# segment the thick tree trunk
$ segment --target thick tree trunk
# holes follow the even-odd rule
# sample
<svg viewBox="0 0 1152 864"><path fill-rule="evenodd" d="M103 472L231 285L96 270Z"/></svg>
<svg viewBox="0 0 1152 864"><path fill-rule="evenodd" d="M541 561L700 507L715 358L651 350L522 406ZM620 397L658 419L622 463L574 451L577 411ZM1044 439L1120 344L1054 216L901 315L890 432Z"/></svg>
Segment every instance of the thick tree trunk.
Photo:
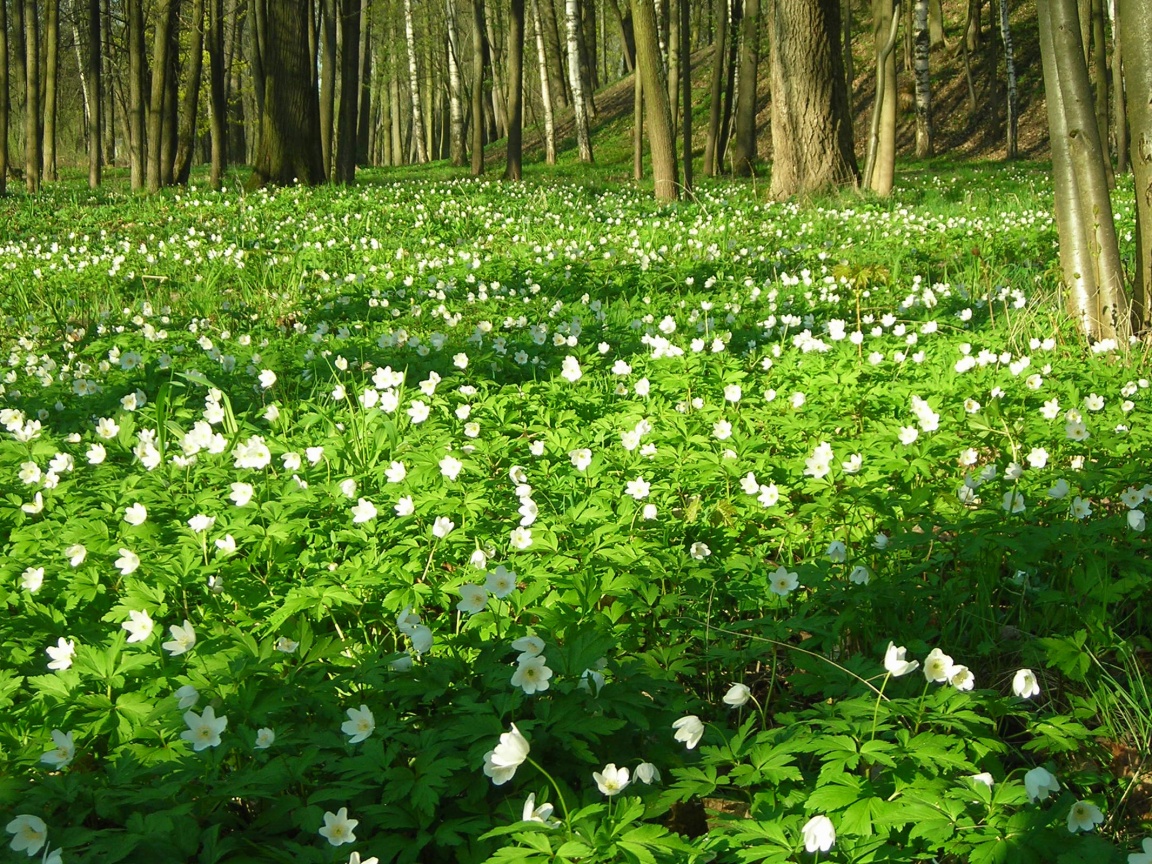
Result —
<svg viewBox="0 0 1152 864"><path fill-rule="evenodd" d="M211 169L210 186L217 191L221 188L228 160L223 31L224 19L223 0L210 0L209 21L210 107L211 147Z"/></svg>
<svg viewBox="0 0 1152 864"><path fill-rule="evenodd" d="M43 173L46 180L54 183L57 179L57 109L59 53L59 0L47 0L45 15L45 66L43 136Z"/></svg>
<svg viewBox="0 0 1152 864"><path fill-rule="evenodd" d="M860 180L853 150L851 118L847 114L847 100L840 40L839 0L772 0L769 6L771 55L772 128L774 159L770 192L776 200L842 186L856 186Z"/></svg>
<svg viewBox="0 0 1152 864"><path fill-rule="evenodd" d="M900 18L900 6L892 0L873 0L873 32L876 55L876 71L875 94L866 161L863 179L866 186L883 198L891 193L894 178L896 139L896 118L897 94L895 48Z"/></svg>
<svg viewBox="0 0 1152 864"><path fill-rule="evenodd" d="M485 28L484 0L472 0L473 22L472 100L471 111L472 140L471 171L472 176L481 176L484 171L485 120L484 115L485 91L485 80L484 71L487 54ZM551 0L542 0L546 3Z"/></svg>
<svg viewBox="0 0 1152 864"><path fill-rule="evenodd" d="M337 66L337 0L320 0L321 23L320 28L320 49L319 114L322 156L326 170L331 174L335 165L334 156L335 102Z"/></svg>
<svg viewBox="0 0 1152 864"><path fill-rule="evenodd" d="M759 0L745 0L740 53L740 83L736 109L735 132L735 142L733 154L733 173L737 176L748 176L753 173L757 156L756 134L759 30Z"/></svg>
<svg viewBox="0 0 1152 864"><path fill-rule="evenodd" d="M162 169L164 105L167 80L170 73L169 52L171 44L171 31L174 26L178 0L161 0L156 24L153 51L151 90L148 113L147 186L149 192L158 192L162 185Z"/></svg>
<svg viewBox="0 0 1152 864"><path fill-rule="evenodd" d="M524 0L511 0L507 39L507 64L508 84L507 101L509 120L506 162L504 179L517 181L522 179L522 132L523 110L523 60L525 7Z"/></svg>
<svg viewBox="0 0 1152 864"><path fill-rule="evenodd" d="M703 173L708 176L715 176L719 173L721 165L718 156L721 131L722 99L728 53L727 41L728 37L729 0L716 0L716 28L713 43L713 64L710 93L709 116L704 156Z"/></svg>
<svg viewBox="0 0 1152 864"><path fill-rule="evenodd" d="M418 73L416 49L411 0L404 0L404 18L409 70L409 86L411 102L413 133L416 144L416 160L421 164L428 163L428 151L425 138L425 130Z"/></svg>
<svg viewBox="0 0 1152 864"><path fill-rule="evenodd" d="M25 58L25 182L27 193L32 194L40 192L42 165L40 118L40 73L38 12L34 0L23 0Z"/></svg>
<svg viewBox="0 0 1152 864"><path fill-rule="evenodd" d="M579 0L565 0L569 75L575 118L576 136L580 162L585 163L594 162L589 129L588 106L580 66L580 53L579 30L580 21Z"/></svg>
<svg viewBox="0 0 1152 864"><path fill-rule="evenodd" d="M1123 275L1104 165L1104 156L1095 119L1075 0L1038 0L1038 13L1047 98L1051 100L1049 109L1050 137L1057 194L1057 219L1065 281L1070 291L1069 306L1086 335L1097 339L1125 337L1129 326L1127 302L1123 292ZM1070 169L1056 167L1066 155ZM1066 242L1075 248L1067 257L1064 250ZM1070 268L1087 264L1086 270L1075 271Z"/></svg>
<svg viewBox="0 0 1152 864"><path fill-rule="evenodd" d="M1005 51L1005 58L1007 82L1007 135L1006 158L1015 159L1018 154L1018 129L1019 101L1013 48L1007 0L999 0L1000 12L1000 29Z"/></svg>
<svg viewBox="0 0 1152 864"><path fill-rule="evenodd" d="M359 81L360 61L359 53L361 24L360 15L361 5L360 0L339 0L341 39L340 69L341 73L340 95L334 179L338 183L349 185L355 182L357 140L357 123L360 93Z"/></svg>
<svg viewBox="0 0 1152 864"><path fill-rule="evenodd" d="M456 0L446 0L447 54L449 94L450 132L450 158L452 166L461 167L465 164L467 150L464 138L465 126L463 103L463 81L461 71L461 58L457 17ZM541 74L545 73L542 67Z"/></svg>
<svg viewBox="0 0 1152 864"><path fill-rule="evenodd" d="M8 30L7 9L6 3L0 0L0 197L7 195L7 176L9 168L9 152L8 143L10 116L9 80Z"/></svg>
<svg viewBox="0 0 1152 864"><path fill-rule="evenodd" d="M1134 328L1145 333L1152 325L1149 300L1152 289L1152 41L1137 37L1125 40L1123 61L1125 65L1127 114L1131 123L1130 161L1134 178L1136 210L1136 261L1132 308ZM1127 34L1152 34L1152 4L1120 0L1117 33L1122 29ZM1118 87L1114 92L1119 96L1122 91ZM1113 63L1118 65L1118 53Z"/></svg>
<svg viewBox="0 0 1152 864"><path fill-rule="evenodd" d="M632 0L633 17L637 54L637 68L642 80L644 95L645 117L647 124L653 177L655 185L655 196L658 201L675 201L679 193L675 143L666 82L662 66L654 10L649 0Z"/></svg>
<svg viewBox="0 0 1152 864"><path fill-rule="evenodd" d="M274 0L267 9L265 53L263 59L265 88L258 149L249 186L302 184L316 185L326 181L320 144L318 100L309 67L313 60L308 55L306 15L310 12L310 0Z"/></svg>
<svg viewBox="0 0 1152 864"><path fill-rule="evenodd" d="M202 73L204 32L204 0L193 0L188 56L188 67L186 75L184 97L180 115L176 152L173 167L173 177L176 184L187 185L196 148L197 127L199 108L199 97Z"/></svg>
<svg viewBox="0 0 1152 864"><path fill-rule="evenodd" d="M918 158L925 158L933 154L933 136L931 110L931 84L929 64L930 38L928 23L929 0L915 0L914 54L915 68L916 154Z"/></svg>
<svg viewBox="0 0 1152 864"><path fill-rule="evenodd" d="M551 89L548 73L548 67L545 43L541 18L539 11L540 0L532 0L533 24L537 48L542 105L544 117L544 133L546 164L553 165L556 161L556 143L554 113Z"/></svg>

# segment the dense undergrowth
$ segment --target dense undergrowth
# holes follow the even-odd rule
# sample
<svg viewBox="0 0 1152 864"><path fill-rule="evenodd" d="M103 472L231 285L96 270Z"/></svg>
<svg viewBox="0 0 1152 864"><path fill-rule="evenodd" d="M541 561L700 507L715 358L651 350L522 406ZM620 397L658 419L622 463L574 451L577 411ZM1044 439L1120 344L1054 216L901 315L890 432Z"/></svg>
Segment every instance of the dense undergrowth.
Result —
<svg viewBox="0 0 1152 864"><path fill-rule="evenodd" d="M747 186L708 185L692 203L661 209L629 186L536 181L520 185L384 176L356 188L217 194L195 189L152 200L66 190L0 202L4 433L0 445L0 645L0 797L15 851L72 861L345 861L349 851L384 861L1123 861L1148 831L1149 661L1149 391L1145 345L1086 345L1060 314L1045 173L1022 165L907 175L892 202L848 196L800 205L762 203Z"/></svg>

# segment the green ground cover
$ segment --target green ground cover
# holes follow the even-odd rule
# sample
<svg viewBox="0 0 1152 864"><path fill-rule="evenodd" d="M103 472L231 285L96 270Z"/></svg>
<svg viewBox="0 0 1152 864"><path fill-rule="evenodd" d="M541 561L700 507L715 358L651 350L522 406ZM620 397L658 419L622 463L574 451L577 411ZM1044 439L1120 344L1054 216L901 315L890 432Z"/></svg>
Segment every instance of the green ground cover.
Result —
<svg viewBox="0 0 1152 864"><path fill-rule="evenodd" d="M922 166L905 174L892 201L846 196L797 205L764 203L750 185L706 184L695 201L664 209L623 183L551 181L541 170L519 185L368 171L357 188L218 194L195 188L151 199L68 188L0 202L0 594L7 610L0 626L0 796L15 860L265 862L400 861L1143 862L1148 824L1150 566L1145 515L1152 492L1147 346L1086 344L1059 311L1050 195L1043 166ZM1119 223L1131 245L1130 190L1119 192Z"/></svg>

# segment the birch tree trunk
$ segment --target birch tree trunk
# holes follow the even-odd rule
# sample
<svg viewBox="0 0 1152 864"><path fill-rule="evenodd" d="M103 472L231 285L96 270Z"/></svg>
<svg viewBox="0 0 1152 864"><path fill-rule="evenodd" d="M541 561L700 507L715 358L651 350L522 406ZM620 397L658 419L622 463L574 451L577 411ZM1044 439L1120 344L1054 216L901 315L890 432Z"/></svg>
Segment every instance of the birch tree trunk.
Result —
<svg viewBox="0 0 1152 864"><path fill-rule="evenodd" d="M447 54L449 95L450 135L450 158L452 166L463 167L466 159L466 148L464 138L463 83L460 64L459 33L456 4L455 0L446 0Z"/></svg>
<svg viewBox="0 0 1152 864"><path fill-rule="evenodd" d="M1007 135L1006 158L1015 159L1018 154L1018 125L1019 101L1012 40L1007 0L999 0L1001 34L1005 50L1005 58L1007 81Z"/></svg>
<svg viewBox="0 0 1152 864"><path fill-rule="evenodd" d="M535 37L537 48L542 103L544 118L544 136L545 142L546 164L554 165L556 161L556 147L554 114L543 30L539 8L539 0L532 0L532 9Z"/></svg>
<svg viewBox="0 0 1152 864"><path fill-rule="evenodd" d="M555 105L562 110L570 105L568 80L564 70L565 46L566 40L561 40L559 26L553 0L539 0L539 6L547 56L549 61L549 84Z"/></svg>
<svg viewBox="0 0 1152 864"><path fill-rule="evenodd" d="M46 12L45 43L44 115L43 122L43 173L46 180L54 183L57 179L57 121L59 50L59 0L47 0Z"/></svg>
<svg viewBox="0 0 1152 864"><path fill-rule="evenodd" d="M916 156L924 159L933 153L933 134L931 114L931 85L929 64L930 38L928 23L929 0L915 0L914 52L915 76Z"/></svg>
<svg viewBox="0 0 1152 864"><path fill-rule="evenodd" d="M1137 37L1125 41L1123 61L1125 65L1127 113L1131 123L1130 161L1134 178L1136 210L1136 261L1132 310L1135 329L1146 333L1152 325L1149 298L1152 287L1152 41ZM1152 33L1152 4L1121 0L1118 12L1118 25L1114 32L1118 34L1122 28L1128 34ZM1119 65L1119 52L1114 56L1114 67ZM1125 91L1117 87L1113 92L1118 96Z"/></svg>
<svg viewBox="0 0 1152 864"><path fill-rule="evenodd" d="M409 85L411 105L413 136L415 141L417 163L423 164L428 162L428 152L425 140L425 132L419 84L415 38L412 10L412 0L404 0L404 9L405 29L409 71Z"/></svg>
<svg viewBox="0 0 1152 864"><path fill-rule="evenodd" d="M590 137L587 104L580 67L580 52L579 31L580 25L579 0L565 0L568 58L569 81L572 93L579 158L582 163L593 163L593 155Z"/></svg>

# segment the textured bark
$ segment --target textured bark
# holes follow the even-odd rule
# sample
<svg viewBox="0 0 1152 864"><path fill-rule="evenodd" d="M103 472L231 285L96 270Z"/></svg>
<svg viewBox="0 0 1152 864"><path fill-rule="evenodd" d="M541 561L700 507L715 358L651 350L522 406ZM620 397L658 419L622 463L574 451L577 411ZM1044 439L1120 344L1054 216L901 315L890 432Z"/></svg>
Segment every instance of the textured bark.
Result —
<svg viewBox="0 0 1152 864"><path fill-rule="evenodd" d="M726 62L728 55L728 34L729 0L716 0L716 28L713 43L713 64L711 81L708 123L704 156L703 173L708 176L715 176L720 171L720 161L718 154L721 129L722 101Z"/></svg>
<svg viewBox="0 0 1152 864"><path fill-rule="evenodd" d="M326 171L331 172L334 166L334 155L335 101L337 66L337 21L336 8L337 0L320 0L321 21L319 30L320 44L319 111L322 156Z"/></svg>
<svg viewBox="0 0 1152 864"><path fill-rule="evenodd" d="M966 47L969 52L978 50L982 43L981 6L983 0L968 0L968 8L964 38Z"/></svg>
<svg viewBox="0 0 1152 864"><path fill-rule="evenodd" d="M471 109L472 139L471 172L472 176L480 176L484 171L484 101L485 81L484 70L487 57L483 0L472 0L473 28L472 104Z"/></svg>
<svg viewBox="0 0 1152 864"><path fill-rule="evenodd" d="M100 89L103 101L101 112L101 128L103 139L102 154L102 165L114 165L119 152L116 142L116 93L115 78L110 41L112 26L110 11L110 0L89 0L98 4L103 39L101 44L102 52L101 61L102 65Z"/></svg>
<svg viewBox="0 0 1152 864"><path fill-rule="evenodd" d="M59 46L59 0L47 0L45 11L45 59L43 137L43 174L45 179L51 182L57 181L57 121Z"/></svg>
<svg viewBox="0 0 1152 864"><path fill-rule="evenodd" d="M39 192L41 184L42 159L40 125L40 73L38 12L34 0L23 0L25 59L25 182L27 193L32 194Z"/></svg>
<svg viewBox="0 0 1152 864"><path fill-rule="evenodd" d="M1116 150L1116 172L1125 174L1129 169L1129 157L1128 124L1124 77L1121 71L1124 67L1123 50L1124 41L1121 36L1119 24L1118 0L1113 0L1109 4L1111 29L1113 37L1113 58L1111 72L1112 77L1113 107L1112 126Z"/></svg>
<svg viewBox="0 0 1152 864"><path fill-rule="evenodd" d="M900 19L899 5L890 0L872 0L876 74L875 93L863 182L879 196L886 197L891 193L894 176L896 137L896 113L897 91L895 58L894 53Z"/></svg>
<svg viewBox="0 0 1152 864"><path fill-rule="evenodd" d="M549 60L549 84L556 106L562 109L570 105L569 83L565 73L564 63L566 54L560 35L559 23L553 0L539 0L539 6L547 56Z"/></svg>
<svg viewBox="0 0 1152 864"><path fill-rule="evenodd" d="M1132 310L1135 329L1146 332L1152 325L1149 297L1152 287L1152 41L1136 37L1124 41L1124 58L1126 81L1126 106L1131 125L1130 158L1135 187L1136 215L1136 261ZM1152 34L1152 3L1120 0L1118 17L1120 26L1115 29L1130 34Z"/></svg>
<svg viewBox="0 0 1152 864"><path fill-rule="evenodd" d="M1108 146L1110 126L1109 121L1109 87L1107 61L1107 47L1105 33L1103 4L1102 0L1091 0L1092 67L1095 101L1095 112L1099 137L1105 149L1105 162L1110 186L1114 185L1114 176L1108 152ZM1152 38L1152 34L1146 34L1146 38Z"/></svg>
<svg viewBox="0 0 1152 864"><path fill-rule="evenodd" d="M187 70L183 103L181 109L177 145L173 168L173 176L176 183L183 185L187 184L194 159L203 59L204 25L204 0L193 0Z"/></svg>
<svg viewBox="0 0 1152 864"><path fill-rule="evenodd" d="M1067 242L1077 242L1073 235L1078 234L1087 255L1092 284L1070 272L1062 255L1066 282L1071 282L1070 306L1084 332L1095 339L1126 337L1129 326L1127 302L1123 292L1123 275L1104 165L1105 158L1097 129L1075 0L1038 0L1042 52L1052 56L1044 58L1046 93L1050 94L1050 83L1059 90L1057 111L1064 116L1053 118L1053 108L1049 109L1051 143L1055 170L1057 148L1068 151L1075 206L1072 219L1060 220L1060 204L1068 204L1068 195L1056 197L1061 248Z"/></svg>
<svg viewBox="0 0 1152 864"><path fill-rule="evenodd" d="M145 188L146 134L145 74L143 0L126 0L128 14L129 90L128 105L131 188L137 192Z"/></svg>
<svg viewBox="0 0 1152 864"><path fill-rule="evenodd" d="M7 195L7 177L9 166L9 156L8 141L10 117L9 78L8 31L7 8L4 0L0 0L0 197Z"/></svg>
<svg viewBox="0 0 1152 864"><path fill-rule="evenodd" d="M608 0L617 23L620 35L625 71L629 73L634 72L635 44L630 2L625 2L622 10L617 0Z"/></svg>
<svg viewBox="0 0 1152 864"><path fill-rule="evenodd" d="M633 94L634 98L633 113L633 133L632 137L633 151L633 177L635 181L640 181L644 175L643 150L644 102L643 84L642 77L637 66L633 74Z"/></svg>
<svg viewBox="0 0 1152 864"><path fill-rule="evenodd" d="M641 78L644 95L645 119L647 123L652 170L655 187L655 196L658 201L675 201L678 197L678 174L671 114L659 47L654 10L649 0L632 0L637 66Z"/></svg>
<svg viewBox="0 0 1152 864"><path fill-rule="evenodd" d="M523 60L525 4L524 0L510 0L510 14L508 22L507 64L508 84L507 102L509 123L507 143L506 166L503 179L517 181L522 179L522 133L523 111Z"/></svg>
<svg viewBox="0 0 1152 864"><path fill-rule="evenodd" d="M465 128L463 102L463 81L461 71L461 61L457 15L456 0L446 0L447 55L449 94L450 134L450 158L452 166L463 167L466 159L466 147L464 137Z"/></svg>
<svg viewBox="0 0 1152 864"><path fill-rule="evenodd" d="M596 23L597 19L595 2L583 2L580 7L581 17L581 58L584 70L584 79L590 94L600 87L599 76L597 66L598 47L596 29Z"/></svg>
<svg viewBox="0 0 1152 864"><path fill-rule="evenodd" d="M147 145L147 190L153 193L159 191L162 185L162 148L165 92L170 71L169 54L171 43L171 31L175 24L177 0L161 0L154 34L151 91L148 110Z"/></svg>
<svg viewBox="0 0 1152 864"><path fill-rule="evenodd" d="M288 185L297 182L306 185L316 185L326 181L320 145L318 100L309 67L313 61L308 55L306 16L309 12L309 0L275 0L267 8L265 50L263 61L265 87L258 149L249 186Z"/></svg>
<svg viewBox="0 0 1152 864"><path fill-rule="evenodd" d="M735 97L738 50L738 40L734 37L740 30L743 5L739 0L732 0L731 12L729 22L728 54L726 61L723 106L720 125L720 133L717 139L715 158L718 172L722 171L727 157L727 149L733 134L732 120Z"/></svg>
<svg viewBox="0 0 1152 864"><path fill-rule="evenodd" d="M580 53L579 30L580 23L579 0L565 0L569 75L575 118L576 136L580 162L585 163L594 162L589 129L588 107L580 67Z"/></svg>
<svg viewBox="0 0 1152 864"><path fill-rule="evenodd" d="M542 107L544 119L545 158L547 164L551 165L556 163L556 142L554 113L551 89L551 85L549 81L547 58L541 18L539 11L540 0L532 0L532 10L534 31L537 48Z"/></svg>
<svg viewBox="0 0 1152 864"><path fill-rule="evenodd" d="M772 128L774 159L770 194L777 199L844 186L856 186L859 179L853 148L851 120L847 113L846 85L843 77L838 0L771 0L769 18L771 52Z"/></svg>
<svg viewBox="0 0 1152 864"><path fill-rule="evenodd" d="M227 129L225 91L224 36L224 11L223 0L209 0L209 30L208 34L211 152L211 167L210 186L218 191L221 187L228 160Z"/></svg>
<svg viewBox="0 0 1152 864"><path fill-rule="evenodd" d="M96 188L101 184L102 174L103 112L104 97L102 76L101 13L100 0L88 0L87 7L88 42L86 60L86 98L89 108L88 131L88 180L90 188ZM0 100L6 97L5 88ZM0 33L5 29L0 26Z"/></svg>
<svg viewBox="0 0 1152 864"><path fill-rule="evenodd" d="M843 56L842 62L845 70L845 78L847 85L848 104L850 117L855 115L854 100L854 88L855 72L853 52L852 47L853 21L852 0L841 0L841 17L842 35L841 44Z"/></svg>
<svg viewBox="0 0 1152 864"><path fill-rule="evenodd" d="M737 98L735 128L735 138L732 165L735 176L750 176L753 172L757 155L756 131L759 42L759 0L745 0L739 66L740 85Z"/></svg>
<svg viewBox="0 0 1152 864"><path fill-rule="evenodd" d="M925 158L933 154L933 135L931 113L931 85L929 63L930 37L928 24L929 0L915 0L914 39L916 142L916 154L918 158Z"/></svg>
<svg viewBox="0 0 1152 864"><path fill-rule="evenodd" d="M1009 160L1018 156L1018 126L1019 104L1017 82L1007 0L999 0L1000 14L1000 31L1004 46L1007 83L1007 136L1006 155Z"/></svg>
<svg viewBox="0 0 1152 864"><path fill-rule="evenodd" d="M372 32L369 0L356 0L359 4L360 26L359 65L358 75L359 105L357 120L355 164L368 164L369 158L370 127L372 123L372 97L373 91L372 82L374 63Z"/></svg>
<svg viewBox="0 0 1152 864"><path fill-rule="evenodd" d="M680 26L679 15L671 8L677 0L668 0L668 41L666 51L667 61L666 70L666 82L668 102L671 112L674 136L678 120L681 53L680 36L679 32Z"/></svg>
<svg viewBox="0 0 1152 864"><path fill-rule="evenodd" d="M411 105L413 136L415 140L417 162L422 164L428 162L428 152L425 139L425 130L418 74L417 59L411 0L404 0L404 18L409 71L409 86Z"/></svg>
<svg viewBox="0 0 1152 864"><path fill-rule="evenodd" d="M339 111L335 158L334 181L347 185L355 182L357 143L357 124L360 95L359 81L360 63L359 53L361 24L360 15L361 7L360 0L339 0L341 37L340 71L341 75Z"/></svg>

